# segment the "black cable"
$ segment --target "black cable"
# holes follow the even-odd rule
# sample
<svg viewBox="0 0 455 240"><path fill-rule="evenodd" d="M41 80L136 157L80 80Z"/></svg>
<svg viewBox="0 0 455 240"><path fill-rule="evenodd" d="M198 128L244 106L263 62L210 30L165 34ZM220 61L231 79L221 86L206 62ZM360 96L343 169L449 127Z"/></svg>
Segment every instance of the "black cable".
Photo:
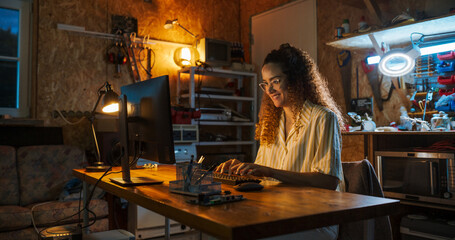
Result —
<svg viewBox="0 0 455 240"><path fill-rule="evenodd" d="M92 190L87 200L86 204L82 210L87 210L88 212L93 214L93 222L85 226L80 227L82 228L86 228L95 224L96 220L97 220L96 215L95 213L88 208L91 200L93 196L95 189L96 191L96 186L101 182L102 178L108 174L108 173L112 168L112 166L109 166L109 167L97 181L94 185Z"/></svg>
<svg viewBox="0 0 455 240"><path fill-rule="evenodd" d="M152 75L150 71L149 71L143 66L142 61L144 59L140 59L141 54L144 49L141 49L139 52L139 64L146 73L151 77ZM155 64L155 56L156 56L154 51L151 49L150 49L154 56L153 59L153 63L150 69L154 69L153 68Z"/></svg>

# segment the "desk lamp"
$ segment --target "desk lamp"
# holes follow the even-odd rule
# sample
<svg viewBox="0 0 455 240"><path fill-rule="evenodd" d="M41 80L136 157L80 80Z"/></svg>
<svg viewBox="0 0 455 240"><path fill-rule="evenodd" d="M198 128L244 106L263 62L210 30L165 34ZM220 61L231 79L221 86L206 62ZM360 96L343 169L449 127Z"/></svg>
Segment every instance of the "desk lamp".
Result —
<svg viewBox="0 0 455 240"><path fill-rule="evenodd" d="M175 20L167 20L164 25L164 28L167 29L172 29L174 25L176 25L184 30L192 36L197 39L197 35L195 35L181 25L179 24L178 19L173 19Z"/></svg>
<svg viewBox="0 0 455 240"><path fill-rule="evenodd" d="M173 20L167 20L164 25L165 30L166 29L172 29L175 25L181 28L188 33L194 38L195 38L195 47L188 48L186 47L182 47L177 49L174 53L174 61L177 65L182 67L186 66L190 66L192 62L194 63L195 61L199 59L199 55L197 51L197 41L198 36L192 33L184 27L178 22L178 18Z"/></svg>
<svg viewBox="0 0 455 240"><path fill-rule="evenodd" d="M97 90L98 94L98 98L92 111L89 118L88 118L90 122L93 136L96 148L96 153L97 161L91 166L87 166L86 169L87 171L94 172L102 171L103 172L110 168L109 166L105 166L101 160L101 157L98 143L95 131L94 123L95 117L95 111L100 101L102 96L104 96L102 103L102 111L106 113L111 113L119 111L119 98L118 94L113 91L110 84L107 81ZM105 90L102 89L105 88Z"/></svg>

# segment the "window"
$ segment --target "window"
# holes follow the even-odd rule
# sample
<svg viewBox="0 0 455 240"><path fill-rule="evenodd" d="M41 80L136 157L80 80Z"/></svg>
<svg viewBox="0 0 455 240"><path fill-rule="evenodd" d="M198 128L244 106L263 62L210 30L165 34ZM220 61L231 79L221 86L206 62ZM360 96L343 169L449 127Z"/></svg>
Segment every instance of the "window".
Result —
<svg viewBox="0 0 455 240"><path fill-rule="evenodd" d="M30 52L31 6L31 0L0 0L0 92L0 115L10 115L14 117L27 117L29 114L30 96Z"/></svg>

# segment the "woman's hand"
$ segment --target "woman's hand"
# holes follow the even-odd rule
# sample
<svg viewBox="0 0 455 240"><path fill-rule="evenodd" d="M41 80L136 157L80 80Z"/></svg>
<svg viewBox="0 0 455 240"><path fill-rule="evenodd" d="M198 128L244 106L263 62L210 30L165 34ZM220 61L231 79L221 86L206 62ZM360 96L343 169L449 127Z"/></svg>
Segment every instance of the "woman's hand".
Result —
<svg viewBox="0 0 455 240"><path fill-rule="evenodd" d="M250 175L263 177L263 176L267 177L271 177L272 175L272 168L267 167L251 163L243 163L236 159L231 159L219 165L215 170L215 172L225 173L227 172L230 176L230 174L245 175Z"/></svg>
<svg viewBox="0 0 455 240"><path fill-rule="evenodd" d="M252 163L238 163L238 164L231 166L230 171L231 172L235 174L242 175L250 175L262 177L271 177L272 175L272 170L274 169L267 167L263 166Z"/></svg>
<svg viewBox="0 0 455 240"><path fill-rule="evenodd" d="M215 172L221 172L219 173L229 172L230 175L233 172L229 169L231 169L231 167L240 163L242 163L239 160L235 159L231 159L219 165L215 170Z"/></svg>

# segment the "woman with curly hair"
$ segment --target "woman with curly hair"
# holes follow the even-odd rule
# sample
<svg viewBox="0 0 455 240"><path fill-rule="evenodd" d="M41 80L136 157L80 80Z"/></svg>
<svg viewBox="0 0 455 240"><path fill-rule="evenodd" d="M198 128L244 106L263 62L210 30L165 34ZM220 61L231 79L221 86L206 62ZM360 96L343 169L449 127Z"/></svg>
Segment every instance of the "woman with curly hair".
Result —
<svg viewBox="0 0 455 240"><path fill-rule="evenodd" d="M344 191L344 182L341 164L341 130L344 126L344 120L342 114L330 93L325 80L320 74L315 63L307 53L288 44L282 44L279 49L271 51L265 58L262 69L263 82L258 84L265 93L262 99L258 123L256 127L256 139L260 141L260 146L254 163L243 163L236 159L232 159L218 166L216 171L243 175L247 174L256 176L269 177L285 183ZM320 239L336 239L338 232L338 225L298 233L291 238Z"/></svg>

